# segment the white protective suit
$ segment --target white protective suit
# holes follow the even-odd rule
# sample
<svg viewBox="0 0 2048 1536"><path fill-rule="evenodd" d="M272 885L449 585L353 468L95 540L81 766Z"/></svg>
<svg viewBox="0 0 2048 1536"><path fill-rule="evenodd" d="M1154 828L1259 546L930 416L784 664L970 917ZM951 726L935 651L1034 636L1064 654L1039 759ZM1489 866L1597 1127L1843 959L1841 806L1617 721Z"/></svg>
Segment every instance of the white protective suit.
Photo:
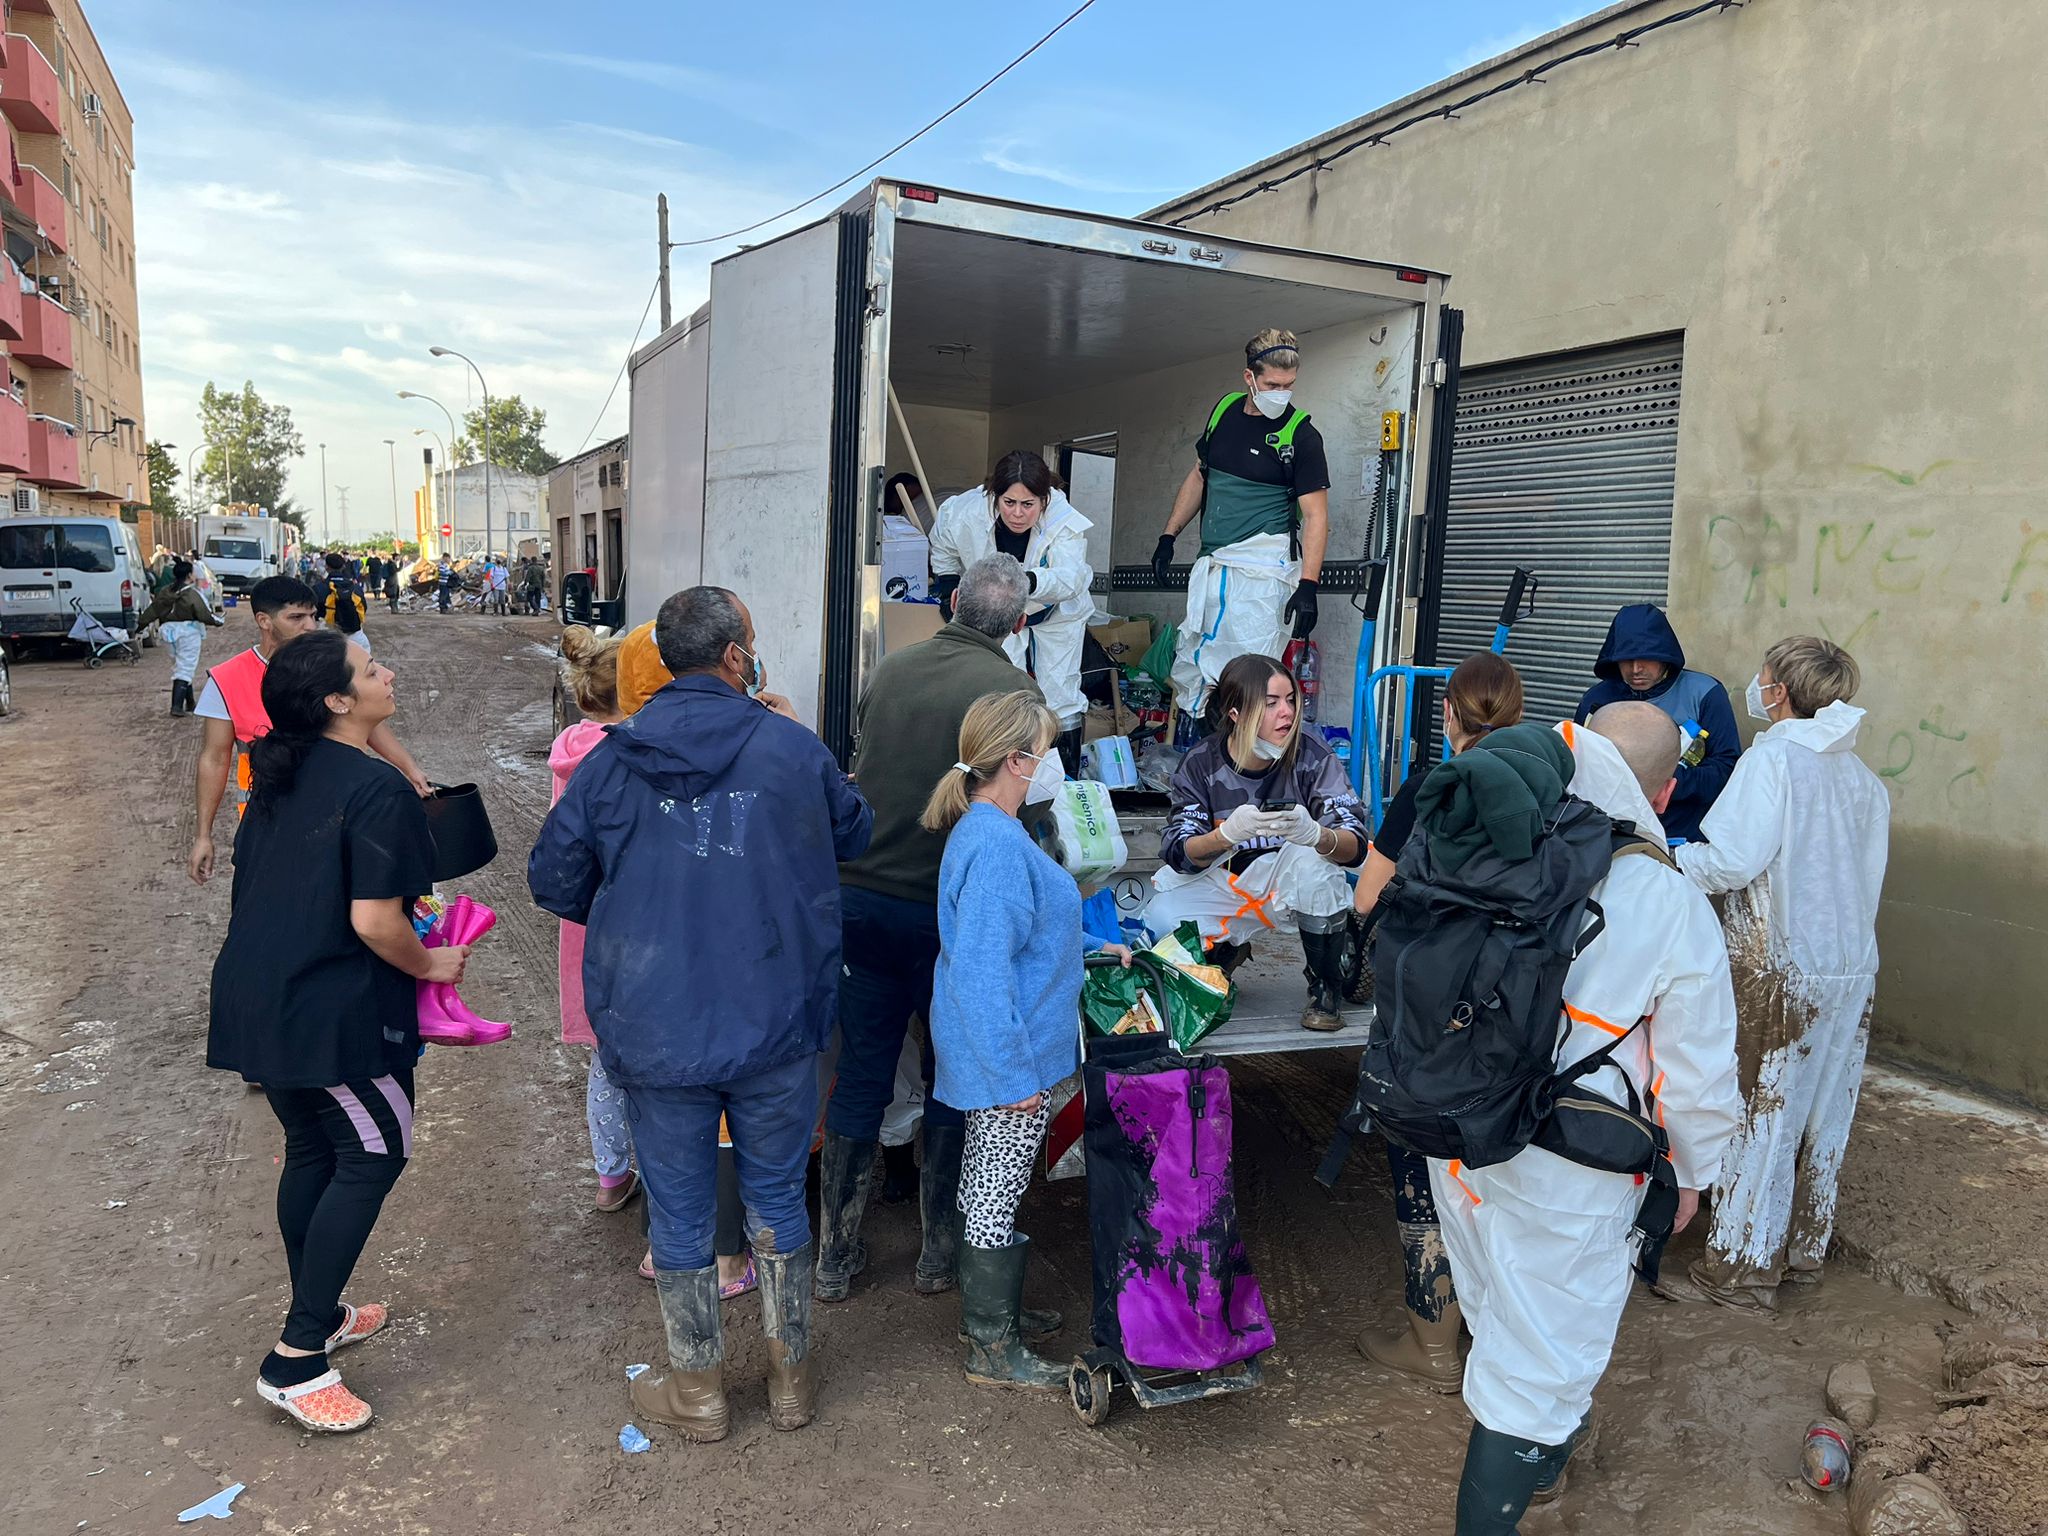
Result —
<svg viewBox="0 0 2048 1536"><path fill-rule="evenodd" d="M1837 701L1810 718L1781 720L1757 736L1701 825L1706 842L1686 844L1676 853L1683 871L1706 893L1730 892L1723 916L1738 1002L1746 1121L1723 1163L1706 1261L1694 1274L1706 1284L1774 1291L1785 1269L1817 1271L1833 1229L1839 1171L1858 1100L1877 965L1875 926L1888 849L1889 799L1881 781L1852 751L1865 711Z"/></svg>
<svg viewBox="0 0 2048 1536"><path fill-rule="evenodd" d="M1083 638L1095 607L1091 591L1093 576L1086 549L1086 533L1093 525L1056 488L1030 539L1023 564L1035 581L1026 609L1027 629L1003 642L1010 659L1036 679L1048 706L1068 729L1084 720L1089 704L1082 691L1080 673ZM930 559L933 576L958 576L975 561L997 552L993 529L997 515L992 499L978 487L950 497L940 506L930 537Z"/></svg>
<svg viewBox="0 0 2048 1536"><path fill-rule="evenodd" d="M1178 633L1172 676L1178 708L1199 718L1226 663L1242 654L1258 654L1280 659L1291 636L1282 612L1300 580L1300 560L1290 557L1288 534L1255 535L1195 560L1190 569L1187 605Z"/></svg>
<svg viewBox="0 0 2048 1536"><path fill-rule="evenodd" d="M1475 1419L1496 1432L1554 1446L1565 1443L1591 1406L1631 1290L1633 1255L1629 1233L1645 1192L1631 1176L1589 1169L1532 1146L1503 1163L1479 1170L1431 1159L1431 1181L1458 1295L1473 1337L1462 1394ZM1608 921L1567 975L1560 1066L1569 1065L1611 1042L1639 1018L1650 1018L1586 1084L1625 1104L1618 1073L1656 1091L1678 1184L1695 1190L1711 1183L1741 1114L1734 1049L1735 1009L1720 926L1708 901L1680 874L1648 856L1623 856L1593 892ZM1568 723L1558 726L1578 760L1570 791L1663 845L1664 831L1617 748L1602 736Z"/></svg>

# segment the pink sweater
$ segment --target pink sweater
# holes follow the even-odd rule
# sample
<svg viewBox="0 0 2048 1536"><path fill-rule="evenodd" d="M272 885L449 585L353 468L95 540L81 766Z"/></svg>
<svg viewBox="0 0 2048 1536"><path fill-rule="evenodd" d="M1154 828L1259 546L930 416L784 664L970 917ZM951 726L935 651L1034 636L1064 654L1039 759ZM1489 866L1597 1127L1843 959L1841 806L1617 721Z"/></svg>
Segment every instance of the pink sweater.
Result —
<svg viewBox="0 0 2048 1536"><path fill-rule="evenodd" d="M565 1043L595 1045L595 1039L585 1012L583 973L585 930L582 925L564 921L560 925L558 956L561 1038ZM548 759L553 778L551 802L558 801L579 761L601 741L606 726L590 721L581 721L568 727L553 743Z"/></svg>

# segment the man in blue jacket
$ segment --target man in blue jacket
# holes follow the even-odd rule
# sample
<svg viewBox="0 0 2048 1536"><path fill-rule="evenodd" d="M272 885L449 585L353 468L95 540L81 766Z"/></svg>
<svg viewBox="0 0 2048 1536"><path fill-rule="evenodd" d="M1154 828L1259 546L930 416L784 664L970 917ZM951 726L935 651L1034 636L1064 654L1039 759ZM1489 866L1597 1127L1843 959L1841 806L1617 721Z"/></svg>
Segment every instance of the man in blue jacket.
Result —
<svg viewBox="0 0 2048 1536"><path fill-rule="evenodd" d="M679 1428L688 1439L715 1442L728 1432L719 1290L713 1247L719 1118L729 1127L761 1282L771 1424L794 1430L811 1421L819 1378L808 1335L814 1250L805 1199L806 1167L818 1111L817 1058L834 1023L842 955L838 864L865 851L873 825L869 807L820 741L762 683L753 623L744 603L724 588L695 587L668 598L655 621L656 646L674 679L588 753L547 820L529 860L529 887L541 908L587 926L584 968L586 1006L606 1074L626 1093L649 1210L651 1243L672 1371L642 1374L629 1388L635 1415Z"/></svg>
<svg viewBox="0 0 2048 1536"><path fill-rule="evenodd" d="M1679 725L1684 750L1676 775L1676 788L1661 821L1670 838L1700 841L1700 822L1731 776L1741 751L1735 717L1725 687L1711 675L1686 669L1683 649L1663 610L1646 603L1626 605L1616 613L1594 669L1600 680L1581 699L1574 718L1583 725L1596 710L1614 702L1653 702Z"/></svg>

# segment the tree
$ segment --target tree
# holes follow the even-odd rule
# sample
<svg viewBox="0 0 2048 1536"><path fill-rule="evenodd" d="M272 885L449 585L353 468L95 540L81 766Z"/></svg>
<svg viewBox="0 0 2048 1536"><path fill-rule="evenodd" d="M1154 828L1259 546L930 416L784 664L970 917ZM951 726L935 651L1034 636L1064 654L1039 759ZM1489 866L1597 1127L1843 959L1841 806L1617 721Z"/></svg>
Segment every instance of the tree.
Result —
<svg viewBox="0 0 2048 1536"><path fill-rule="evenodd" d="M183 474L174 459L161 442L153 440L147 443L146 460L150 505L159 517L171 517L177 514L175 486Z"/></svg>
<svg viewBox="0 0 2048 1536"><path fill-rule="evenodd" d="M489 441L494 464L533 475L545 474L560 462L543 444L540 437L547 423L544 409L527 406L520 395L492 398L489 408ZM463 434L450 448L459 465L480 462L485 423L484 410L480 407L469 411L463 419Z"/></svg>
<svg viewBox="0 0 2048 1536"><path fill-rule="evenodd" d="M267 404L257 393L250 380L239 391L221 390L208 381L201 395L199 421L206 448L201 461L200 476L212 489L215 499L267 507L273 515L303 530L306 516L286 495L285 484L291 460L304 456L304 445L287 406Z"/></svg>

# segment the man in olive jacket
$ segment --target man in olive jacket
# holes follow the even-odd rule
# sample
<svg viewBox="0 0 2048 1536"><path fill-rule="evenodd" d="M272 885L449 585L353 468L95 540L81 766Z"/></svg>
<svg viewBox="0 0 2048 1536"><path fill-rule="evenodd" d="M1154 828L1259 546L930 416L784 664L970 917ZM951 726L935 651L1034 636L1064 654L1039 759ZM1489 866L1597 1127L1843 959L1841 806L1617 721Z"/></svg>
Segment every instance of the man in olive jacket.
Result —
<svg viewBox="0 0 2048 1536"><path fill-rule="evenodd" d="M1005 656L1002 642L1022 625L1028 585L1022 566L1010 555L994 554L974 563L962 574L955 598L955 619L935 636L883 658L859 704L854 778L874 812L873 837L865 854L840 866L844 972L839 991L840 1048L821 1158L821 1215L814 1295L823 1302L843 1301L866 1256L859 1232L875 1172L875 1149L911 1014L928 1010L939 943L936 901L945 836L925 831L918 822L931 791L958 758L959 728L970 705L986 694L1039 688ZM928 1064L920 1196L924 1237L915 1282L918 1291L937 1294L953 1287L959 1224L956 1201L964 1138L963 1114L930 1095Z"/></svg>

